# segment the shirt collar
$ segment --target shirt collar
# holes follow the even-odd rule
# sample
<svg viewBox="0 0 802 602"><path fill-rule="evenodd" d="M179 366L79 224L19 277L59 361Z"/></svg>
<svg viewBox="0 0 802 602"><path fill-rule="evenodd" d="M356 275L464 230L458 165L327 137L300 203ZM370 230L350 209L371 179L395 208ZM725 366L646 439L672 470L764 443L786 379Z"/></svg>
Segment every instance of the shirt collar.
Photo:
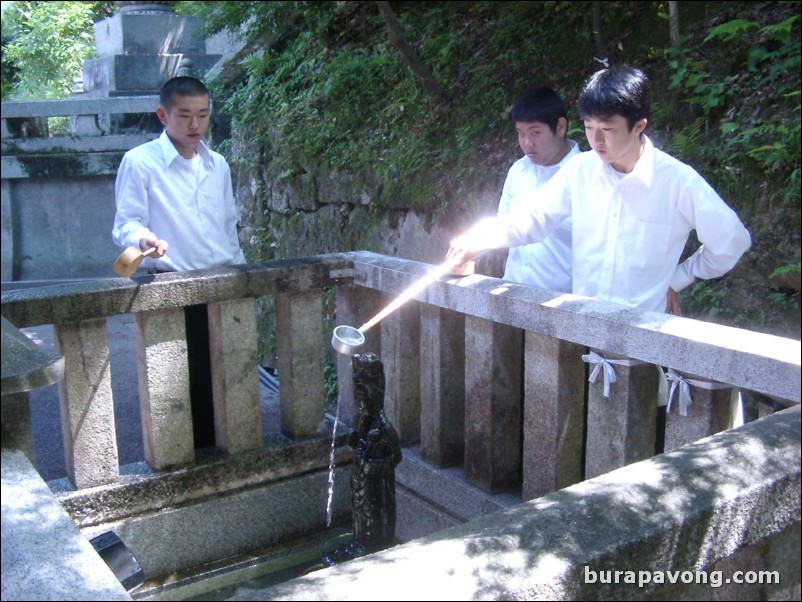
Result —
<svg viewBox="0 0 802 602"><path fill-rule="evenodd" d="M638 179L648 186L652 181L654 173L655 149L650 139L644 134L642 134L642 142L643 150L631 173L623 174L618 173L617 179L625 180L626 179ZM615 171L611 165L605 163L604 168L609 171L609 175L612 177Z"/></svg>
<svg viewBox="0 0 802 602"><path fill-rule="evenodd" d="M546 166L533 163L526 155L522 158L526 159L526 165L528 169L534 169L538 173L544 173L546 174L555 172L558 169L562 167L576 155L581 152L576 142L567 138L567 142L569 146L569 152L556 164Z"/></svg>
<svg viewBox="0 0 802 602"><path fill-rule="evenodd" d="M159 141L164 157L166 165L169 165L180 155L167 134L165 129L160 136ZM213 163L213 159L209 150L204 141L202 139L197 146L196 150L202 161L205 165L209 165Z"/></svg>
<svg viewBox="0 0 802 602"><path fill-rule="evenodd" d="M639 179L649 187L653 179L654 172L655 150L651 140L643 133L643 152L636 163L631 175Z"/></svg>
<svg viewBox="0 0 802 602"><path fill-rule="evenodd" d="M576 142L570 139L566 139L569 146L569 152L559 161L558 165L562 167L566 163L576 155L581 152Z"/></svg>

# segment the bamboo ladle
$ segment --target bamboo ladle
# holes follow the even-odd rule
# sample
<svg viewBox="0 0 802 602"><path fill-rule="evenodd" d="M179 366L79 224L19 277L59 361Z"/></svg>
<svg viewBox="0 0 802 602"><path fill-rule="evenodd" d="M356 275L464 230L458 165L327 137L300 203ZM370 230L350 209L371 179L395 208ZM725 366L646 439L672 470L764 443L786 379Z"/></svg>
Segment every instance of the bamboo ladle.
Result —
<svg viewBox="0 0 802 602"><path fill-rule="evenodd" d="M128 246L120 255L113 265L113 269L115 273L124 278L130 277L138 268L145 257L156 251L157 247L152 247L143 252L138 248L134 246Z"/></svg>

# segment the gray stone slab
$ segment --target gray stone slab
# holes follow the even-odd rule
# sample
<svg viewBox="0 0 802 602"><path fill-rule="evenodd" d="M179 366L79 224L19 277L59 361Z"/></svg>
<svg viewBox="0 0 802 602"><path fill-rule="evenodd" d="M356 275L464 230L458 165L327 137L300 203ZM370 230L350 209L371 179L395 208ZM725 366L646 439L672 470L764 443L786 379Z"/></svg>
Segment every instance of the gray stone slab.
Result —
<svg viewBox="0 0 802 602"><path fill-rule="evenodd" d="M780 584L768 599L798 599L800 578L799 559L800 408L796 407L667 453L427 537L262 590L239 593L228 600L511 600L532 599L555 600L700 599L700 588L709 599L737 599L733 597L717 598L714 588L695 585L697 571L722 567L717 563L753 546L763 546L766 553L748 565L750 570L780 570ZM667 586L667 571L688 571L692 583L663 587L652 582L641 588L622 579L612 583L610 569L661 573ZM601 569L607 574L605 584L598 579ZM594 579L588 578L587 569L595 571ZM735 577L728 571L721 578Z"/></svg>
<svg viewBox="0 0 802 602"><path fill-rule="evenodd" d="M52 384L59 381L64 376L64 358L56 354L39 347L28 338L4 317L2 319L2 395L25 392Z"/></svg>
<svg viewBox="0 0 802 602"><path fill-rule="evenodd" d="M202 30L203 22L196 17L179 15L168 10L143 14L134 14L127 12L121 12L95 23L96 50L99 57L128 54L135 55L157 55L165 53L205 53L205 38Z"/></svg>
<svg viewBox="0 0 802 602"><path fill-rule="evenodd" d="M468 482L461 467L435 469L421 458L418 447L404 447L403 452L403 461L396 466L396 483L419 497L416 506L422 502L429 506L427 512L431 515L443 513L443 509L449 509L448 513L457 522L464 522L521 503L520 494L511 492L493 494L485 491ZM416 513L400 507L399 518L402 533L416 533L415 537L421 537L423 525L415 525L419 517ZM403 521L405 516L409 517L413 524L404 526ZM439 520L425 519L430 523L437 524ZM410 539L409 534L402 539ZM426 530L426 534L434 532Z"/></svg>
<svg viewBox="0 0 802 602"><path fill-rule="evenodd" d="M163 508L159 511L134 517L115 527L115 531L124 541L149 577L164 576L176 571L192 567L317 532L326 523L328 499L328 471L320 470L292 479L285 479L260 487L223 495L197 503ZM335 469L332 491L332 525L349 524L351 466ZM93 536L96 528L86 528L87 536Z"/></svg>
<svg viewBox="0 0 802 602"><path fill-rule="evenodd" d="M130 596L89 542L81 533L25 456L18 450L2 449L2 600L132 600Z"/></svg>

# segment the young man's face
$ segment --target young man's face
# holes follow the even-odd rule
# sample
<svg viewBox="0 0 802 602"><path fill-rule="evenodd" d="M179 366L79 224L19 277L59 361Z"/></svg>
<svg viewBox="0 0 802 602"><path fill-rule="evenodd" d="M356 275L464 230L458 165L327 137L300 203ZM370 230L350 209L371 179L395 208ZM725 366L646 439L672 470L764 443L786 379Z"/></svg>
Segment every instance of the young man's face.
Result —
<svg viewBox="0 0 802 602"><path fill-rule="evenodd" d="M208 95L200 96L175 96L173 106L167 111L162 107L157 108L157 114L167 133L179 153L186 158L192 158L195 153L195 148L208 129L210 117L210 103Z"/></svg>
<svg viewBox="0 0 802 602"><path fill-rule="evenodd" d="M617 170L624 173L628 173L632 170L640 155L641 148L640 135L646 127L646 118L636 122L632 130L628 128L627 120L622 115L615 115L609 118L601 119L592 116L584 118L584 126L589 145L599 155L603 162L611 165Z"/></svg>
<svg viewBox="0 0 802 602"><path fill-rule="evenodd" d="M547 124L539 121L525 122L516 122L515 125L518 136L518 142L521 149L534 164L546 166L558 163L566 155L566 148L565 136L568 122L563 118L559 118L557 125L556 132L552 131Z"/></svg>

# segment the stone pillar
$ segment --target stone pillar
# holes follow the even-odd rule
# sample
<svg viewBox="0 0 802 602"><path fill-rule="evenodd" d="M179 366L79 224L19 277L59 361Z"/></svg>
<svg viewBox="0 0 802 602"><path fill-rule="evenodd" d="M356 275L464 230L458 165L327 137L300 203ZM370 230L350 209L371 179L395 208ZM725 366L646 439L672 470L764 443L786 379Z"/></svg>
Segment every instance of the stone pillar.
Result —
<svg viewBox="0 0 802 602"><path fill-rule="evenodd" d="M178 307L134 314L137 328L137 364L141 413L145 458L154 470L162 470L194 462L195 456L190 395L184 308Z"/></svg>
<svg viewBox="0 0 802 602"><path fill-rule="evenodd" d="M3 178L0 182L0 214L3 218L0 222L0 253L0 277L4 283L16 279L16 275L14 272L14 220L12 216L12 193L11 180ZM6 119L1 120L5 126Z"/></svg>
<svg viewBox="0 0 802 602"><path fill-rule="evenodd" d="M634 365L613 365L617 380L609 385L609 398L604 396L604 370L600 371L595 383L589 383L588 398L586 458L585 478L589 479L634 462L654 456L655 445L659 376L652 364L640 364ZM630 361L626 358L602 351L594 351L607 360Z"/></svg>
<svg viewBox="0 0 802 602"><path fill-rule="evenodd" d="M671 399L671 410L666 412L666 425L664 451L668 451L730 428L734 425L734 414L735 408L731 401L733 389L729 387L723 388L706 388L702 386L696 386L689 381L705 382L705 379L690 375L687 378L687 391L691 396L691 402L687 407L687 416L680 415L681 407L682 384L678 383ZM669 381L669 392L672 383Z"/></svg>
<svg viewBox="0 0 802 602"><path fill-rule="evenodd" d="M385 368L386 382L385 412L390 422L394 425L402 446L420 441L420 353L421 349L420 336L420 304L411 300L384 318L381 323L382 359Z"/></svg>
<svg viewBox="0 0 802 602"><path fill-rule="evenodd" d="M359 286L348 284L336 285L335 293L336 297L336 325L348 325L358 328L381 310L381 295L378 291ZM352 356L337 352L338 412L338 419L342 422L351 426L356 426L355 420L358 413L354 405L352 374ZM375 327L370 329L365 334L365 342L356 353L363 353L372 352L381 358L381 343L380 328ZM325 333L330 342L333 333Z"/></svg>
<svg viewBox="0 0 802 602"><path fill-rule="evenodd" d="M67 475L77 490L118 481L119 468L110 373L108 340L105 318L74 323L53 325L59 353L64 356L64 378L59 383L59 393Z"/></svg>
<svg viewBox="0 0 802 602"><path fill-rule="evenodd" d="M208 305L216 446L230 453L262 448L262 432L258 370L258 358L255 301L251 297L227 302Z"/></svg>
<svg viewBox="0 0 802 602"><path fill-rule="evenodd" d="M582 460L584 425L584 395L585 365L581 358L585 347L534 332L525 332L523 481L522 500L529 500L569 486L582 480Z"/></svg>
<svg viewBox="0 0 802 602"><path fill-rule="evenodd" d="M518 483L521 452L521 422L522 330L481 318L465 316L465 352L466 356L465 379L465 452L464 467L467 480L488 492L500 491L513 487Z"/></svg>
<svg viewBox="0 0 802 602"><path fill-rule="evenodd" d="M276 333L280 388L279 393L282 433L293 439L299 439L317 434L323 426L324 416L323 346L325 339L322 327L323 306L321 290L275 294L276 317Z"/></svg>
<svg viewBox="0 0 802 602"><path fill-rule="evenodd" d="M465 354L464 315L459 313L429 305L423 305L420 309L420 357L421 431L420 452L423 459L439 468L461 464L464 456Z"/></svg>

